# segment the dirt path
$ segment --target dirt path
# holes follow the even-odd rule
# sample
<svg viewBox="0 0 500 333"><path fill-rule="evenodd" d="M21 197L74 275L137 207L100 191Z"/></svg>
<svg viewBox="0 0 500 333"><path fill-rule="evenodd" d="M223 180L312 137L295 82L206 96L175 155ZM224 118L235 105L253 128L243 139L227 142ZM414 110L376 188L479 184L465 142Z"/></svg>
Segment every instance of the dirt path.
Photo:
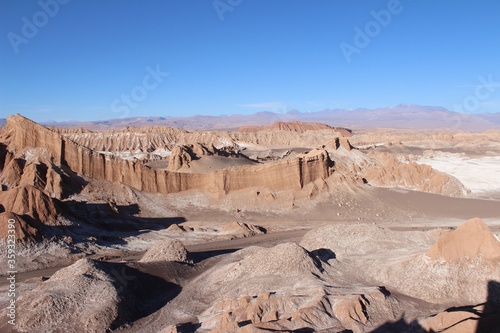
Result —
<svg viewBox="0 0 500 333"><path fill-rule="evenodd" d="M289 242L299 243L303 236L310 229L293 230L274 232L266 234L243 238L239 238L230 240L222 240L189 245L185 246L187 250L192 253L211 252L229 250L236 250L252 246L272 247L280 243ZM25 280L36 278L49 277L60 269L69 266L64 265L45 269L16 274L16 283L27 281ZM386 225L382 227L398 231L422 231L439 228L455 227L451 224L435 226L430 224L425 226L419 225L404 225L399 224L390 226ZM133 262L141 259L145 251L140 251L133 254L127 253L126 255L115 257L105 261L116 262ZM0 286L8 285L8 281L4 277L0 277ZM500 232L500 226L489 226L493 232ZM93 255L88 258L96 258L101 257L98 255Z"/></svg>

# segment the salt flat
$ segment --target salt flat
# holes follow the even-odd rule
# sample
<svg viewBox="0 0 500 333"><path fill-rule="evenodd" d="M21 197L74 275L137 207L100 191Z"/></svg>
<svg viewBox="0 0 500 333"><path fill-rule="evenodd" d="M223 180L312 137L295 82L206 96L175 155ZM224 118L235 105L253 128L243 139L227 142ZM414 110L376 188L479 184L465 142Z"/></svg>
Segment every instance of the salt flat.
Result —
<svg viewBox="0 0 500 333"><path fill-rule="evenodd" d="M476 158L471 158L463 154L437 152L430 154L424 154L424 157L419 159L418 163L431 165L436 170L446 173L455 177L461 182L472 192L472 196L477 197L481 197L496 198L500 197L500 156L491 156Z"/></svg>

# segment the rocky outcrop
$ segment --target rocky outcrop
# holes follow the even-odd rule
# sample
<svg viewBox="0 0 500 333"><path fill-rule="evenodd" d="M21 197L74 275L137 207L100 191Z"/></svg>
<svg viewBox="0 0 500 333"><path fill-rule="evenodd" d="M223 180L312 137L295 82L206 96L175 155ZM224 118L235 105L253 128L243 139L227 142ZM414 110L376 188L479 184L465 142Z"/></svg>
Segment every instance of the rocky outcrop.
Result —
<svg viewBox="0 0 500 333"><path fill-rule="evenodd" d="M123 179L122 182L144 191L167 193L177 192L194 189L219 193L224 193L250 187L261 187L275 190L298 189L314 180L329 177L333 172L332 163L326 151L314 151L307 154L300 155L295 158L264 165L250 166L244 166L219 170L210 173L198 174L177 173L159 170L152 170L136 165L137 172L142 175L136 179Z"/></svg>
<svg viewBox="0 0 500 333"><path fill-rule="evenodd" d="M14 158L6 166L0 175L0 179L3 185L8 189L14 188L18 186L33 186L38 189L43 191L52 197L60 199L68 196L82 186L81 182L77 179L76 175L67 172L50 162L45 163L37 160L33 161L27 160L23 158Z"/></svg>
<svg viewBox="0 0 500 333"><path fill-rule="evenodd" d="M288 131L300 133L303 133L307 131L330 130L334 130L338 132L344 136L352 136L352 131L348 129L340 127L333 127L322 123L308 122L277 122L268 126L250 126L240 127L238 131L244 133L264 132L283 131Z"/></svg>
<svg viewBox="0 0 500 333"><path fill-rule="evenodd" d="M336 150L337 150L342 147L343 148L349 151L353 149L355 147L353 147L348 139L344 137L339 137L341 138L336 138L332 140L330 145L329 146Z"/></svg>
<svg viewBox="0 0 500 333"><path fill-rule="evenodd" d="M60 215L61 209L58 201L48 196L42 191L31 185L27 185L25 186L20 186L0 193L0 207L3 211L13 213L33 219L35 221L40 221L48 225L57 225L58 223L57 217Z"/></svg>
<svg viewBox="0 0 500 333"><path fill-rule="evenodd" d="M20 216L11 212L2 212L0 215L0 239L8 239L8 235L13 235L16 243L20 242L21 243L32 242L40 239L41 238L37 228L34 227ZM13 222L14 226L14 234L9 233L9 222Z"/></svg>
<svg viewBox="0 0 500 333"><path fill-rule="evenodd" d="M214 146L218 149L230 147L236 150L240 148L244 149L248 145L254 145L272 147L278 146L301 147L317 147L329 140L340 137L348 137L352 135L349 129L334 127L318 123L284 122L265 127L250 127L235 131L186 131L174 128L156 126L148 127L130 127L120 130L107 130L99 132L86 131L81 129L54 129L64 137L80 145L93 150L127 158L150 159L168 157L173 149L177 146L188 146L198 142L206 147Z"/></svg>
<svg viewBox="0 0 500 333"><path fill-rule="evenodd" d="M203 321L202 328L208 328L210 333L249 332L290 332L302 328L334 329L335 332L341 331L342 327L337 319L324 309L329 305L329 300L320 296L307 301L299 296L279 296L268 293L262 293L255 297L249 296L244 296L234 300L221 301L207 311L204 315L210 317Z"/></svg>
<svg viewBox="0 0 500 333"><path fill-rule="evenodd" d="M40 230L44 225L60 225L59 217L62 212L62 206L57 198L62 198L74 184L70 174L53 164L53 153L48 149L35 146L28 146L18 150L16 145L31 144L40 140L51 140L59 136L51 132L43 133L32 131L28 134L21 128L17 128L11 122L0 131L0 181L1 185L0 196L0 209L2 220L0 237L5 239L8 235L7 224L9 220L15 221L16 241L23 243L41 239ZM45 145L49 147L54 147L54 142ZM27 128L28 132L34 128Z"/></svg>
<svg viewBox="0 0 500 333"><path fill-rule="evenodd" d="M444 173L438 172L428 165L415 163L415 162L406 163L399 161L393 154L372 152L368 155L375 160L375 163L365 164L359 169L361 176L365 178L369 184L382 187L397 187L406 188L419 191L439 194L456 197L461 197L466 196L467 192L463 185L455 178Z"/></svg>
<svg viewBox="0 0 500 333"><path fill-rule="evenodd" d="M478 332L477 327L478 323L481 318L481 313L482 311L481 307L476 307L469 310L459 310L447 312L442 312L432 317L420 320L420 325L427 332L465 333ZM489 331L484 332L494 332L493 330Z"/></svg>
<svg viewBox="0 0 500 333"><path fill-rule="evenodd" d="M333 258L350 266L351 273L361 279L384 286L392 292L397 292L435 304L478 304L487 300L487 283L496 280L500 273L496 249L498 242L487 229L473 220L453 232L444 232L438 240L435 232L401 232L380 228L374 225L346 224L330 225L311 230L303 238L300 244L309 251L324 253L324 257L331 263ZM460 243L463 249L458 249ZM469 246L469 232L471 237Z"/></svg>
<svg viewBox="0 0 500 333"><path fill-rule="evenodd" d="M182 242L168 238L156 243L148 249L140 261L143 262L166 261L189 262L188 257L188 253Z"/></svg>
<svg viewBox="0 0 500 333"><path fill-rule="evenodd" d="M82 332L105 332L120 315L119 303L121 296L114 284L116 278L104 271L100 265L90 260L82 259L76 263L55 273L50 279L28 294L23 295L18 301L31 311L24 311L19 319L18 326L21 332L30 332L34 330L46 332L50 330L64 332L78 328Z"/></svg>
<svg viewBox="0 0 500 333"><path fill-rule="evenodd" d="M22 174L27 165L26 177L30 179L25 184L38 184L55 197L62 196L60 186L67 182L61 180L62 175L53 166L68 169L81 176L120 183L145 192L172 193L190 190L208 191L214 193L225 193L251 187L267 188L272 191L297 190L312 182L328 178L335 169L342 169L346 179L363 178L371 185L387 187L398 187L458 197L466 195L466 191L460 182L453 177L435 171L430 166L401 162L391 154L377 153L373 152L368 156L353 148L349 141L341 137L332 129L299 133L287 130L266 132L225 132L218 136L213 133L191 133L183 131L164 130L172 135L172 140L187 140L188 136L202 142L213 142L217 139L222 146L218 148L212 143L180 144L172 147L168 168L153 168L140 160L124 159L108 152L102 153L84 146L58 131L41 126L19 115L9 117L7 124L1 131L1 141L7 144L0 148L9 152L0 163L9 166L3 173L4 183L21 183ZM319 142L320 138L326 142L331 142L332 147L328 147L338 163L335 168L328 152L323 149L315 149L310 152L263 164L216 168L211 171L190 170L189 165L201 157L210 155L231 156L239 153L234 147L240 143L255 142L261 144L299 144L309 142ZM42 161L31 161L32 165L20 157L30 147L35 147L49 156ZM30 170L47 168L47 172L39 179L35 179L44 170L30 171ZM149 135L148 129L134 130ZM119 136L130 135L124 132L116 133ZM91 135L85 132L77 135ZM141 147L140 141L136 144Z"/></svg>
<svg viewBox="0 0 500 333"><path fill-rule="evenodd" d="M54 130L61 134L67 139L77 143L82 146L96 151L107 152L123 152L125 151L139 153L149 153L161 155L169 150L176 143L188 143L183 139L189 132L180 129L160 126L150 126L148 127L128 127L118 130L106 130L97 132L81 129L66 129L54 128Z"/></svg>
<svg viewBox="0 0 500 333"><path fill-rule="evenodd" d="M451 262L456 262L462 260L470 260L479 258L495 260L500 258L500 243L493 235L486 224L480 218L474 218L461 225L455 230L446 234L439 238L436 242L426 253L428 257L435 260L440 259Z"/></svg>
<svg viewBox="0 0 500 333"><path fill-rule="evenodd" d="M226 147L222 149L218 149L212 145L205 145L198 143L193 144L176 146L172 149L169 161L167 171L178 171L184 168L190 168L190 164L193 160L197 160L205 156L211 156L215 155L229 157L227 156L236 157L240 157L239 151L235 151L230 147Z"/></svg>
<svg viewBox="0 0 500 333"><path fill-rule="evenodd" d="M389 320L395 320L398 316L398 301L383 287L377 288L368 288L362 295L348 295L337 297L333 303L332 310L333 315L340 321L343 327L354 332L363 332L366 328L371 326L375 323L380 323Z"/></svg>
<svg viewBox="0 0 500 333"><path fill-rule="evenodd" d="M189 167L189 163L196 157L194 157L192 152L187 149L189 148L182 146L176 146L172 151L169 159L168 168L169 171L176 171L180 169L185 166Z"/></svg>
<svg viewBox="0 0 500 333"><path fill-rule="evenodd" d="M267 232L265 228L251 224L241 222L236 221L226 224L220 231L221 235L222 234L230 235L231 237L240 238L248 237L263 234Z"/></svg>
<svg viewBox="0 0 500 333"><path fill-rule="evenodd" d="M178 192L193 189L223 193L253 186L269 188L274 190L293 189L300 189L305 185L317 179L329 177L333 172L332 163L327 152L323 150L315 150L307 154L300 155L295 158L264 165L230 168L204 174L191 174L171 172L163 170L154 170L139 162L123 159L113 156L102 154L80 145L64 137L56 131L39 125L19 115L9 117L7 125L3 129L3 136L10 138L9 142L13 150L22 150L28 147L38 147L43 148L50 152L54 161L60 165L66 166L78 174L86 177L122 183L142 191L166 193Z"/></svg>
<svg viewBox="0 0 500 333"><path fill-rule="evenodd" d="M195 300L216 287L219 300L215 302L199 316L202 330L214 333L247 331L245 332L274 331L294 331L300 329L310 329L315 331L338 332L349 329L355 332L365 332L370 328L388 319L395 319L400 313L397 300L385 290L378 288L368 288L356 289L353 296L344 294L337 278L334 282L321 263L302 247L291 243L284 243L269 249L246 249L242 259L210 272L200 281L204 286ZM336 286L330 288L332 282Z"/></svg>
<svg viewBox="0 0 500 333"><path fill-rule="evenodd" d="M81 259L75 263L58 271L47 280L32 290L28 290L20 295L16 303L24 310L18 313L16 324L16 332L105 332L113 330L125 323L135 320L148 314L139 308L147 302L157 302L159 298L165 297L165 292L175 287L160 278L146 274L122 264L102 262L85 259Z"/></svg>

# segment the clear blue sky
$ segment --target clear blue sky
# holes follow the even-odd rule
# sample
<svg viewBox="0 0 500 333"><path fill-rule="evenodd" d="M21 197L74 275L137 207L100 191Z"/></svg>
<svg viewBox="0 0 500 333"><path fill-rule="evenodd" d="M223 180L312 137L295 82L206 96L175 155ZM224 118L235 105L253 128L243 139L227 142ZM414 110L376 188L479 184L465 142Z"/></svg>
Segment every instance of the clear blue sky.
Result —
<svg viewBox="0 0 500 333"><path fill-rule="evenodd" d="M468 102L467 112L500 112L500 0L469 1L455 0L428 1L420 0L401 0L397 7L390 1L362 0L218 0L218 11L211 0L61 0L57 13L46 14L38 2L50 4L47 11L55 11L54 0L0 0L0 117L17 112L38 121L91 120L143 116L186 116L198 114L243 114L266 110L280 112L296 109L300 111L317 111L327 108L383 107L404 104L438 105L451 109ZM392 10L390 22L377 23L371 13ZM355 41L356 27L372 35L369 41ZM341 46L348 44L357 48L347 61ZM497 82L488 84L475 95L481 77ZM154 79L149 72L161 71ZM28 27L35 23L36 33Z"/></svg>

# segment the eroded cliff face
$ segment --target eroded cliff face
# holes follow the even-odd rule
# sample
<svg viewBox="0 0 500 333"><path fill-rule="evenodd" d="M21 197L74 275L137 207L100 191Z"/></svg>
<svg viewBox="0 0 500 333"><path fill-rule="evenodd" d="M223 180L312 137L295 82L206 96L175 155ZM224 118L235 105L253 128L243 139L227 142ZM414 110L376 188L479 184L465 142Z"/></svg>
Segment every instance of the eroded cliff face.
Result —
<svg viewBox="0 0 500 333"><path fill-rule="evenodd" d="M333 127L322 123L308 122L293 121L289 122L277 122L271 125L267 126L245 126L239 128L238 132L247 133L264 132L287 131L292 132L303 133L307 131L330 130L334 130L341 134L348 137L352 135L352 131L346 128L340 127Z"/></svg>
<svg viewBox="0 0 500 333"><path fill-rule="evenodd" d="M463 185L455 178L447 174L436 171L431 166L414 162L406 163L399 161L393 154L372 152L367 155L374 159L376 163L366 164L360 171L361 175L371 184L381 187L400 187L424 192L440 194L455 197L461 197L466 196L468 192Z"/></svg>
<svg viewBox="0 0 500 333"><path fill-rule="evenodd" d="M135 167L140 174L141 183L137 183L135 187L142 190L150 192L171 193L195 189L205 191L224 193L250 187L261 187L276 191L289 189L296 190L317 179L326 179L333 173L332 162L325 150L314 150L307 154L303 154L294 158L263 165L234 167L203 174L187 173L181 173L162 170L155 170L139 165ZM135 181L131 177L128 181ZM127 180L122 181L127 184Z"/></svg>
<svg viewBox="0 0 500 333"><path fill-rule="evenodd" d="M265 187L273 190L298 189L315 180L328 178L333 172L333 163L325 150L314 150L307 154L299 155L293 158L263 165L238 167L225 169L203 174L195 174L179 173L166 170L155 170L138 161L122 159L118 157L101 153L80 145L56 131L37 124L21 116L17 115L9 117L6 125L2 130L3 141L8 143L8 149L15 157L31 147L37 147L49 152L51 160L57 165L66 166L71 170L81 176L102 180L122 183L142 191L165 193L171 193L193 189L207 191L227 192L248 187Z"/></svg>
<svg viewBox="0 0 500 333"><path fill-rule="evenodd" d="M3 152L0 164L3 168L2 184L31 185L43 189L53 197L61 197L64 174L60 171L68 169L81 176L125 184L141 191L163 193L173 193L190 190L208 191L212 193L225 193L251 187L267 188L273 191L290 190L297 190L314 181L328 178L337 167L341 173L355 178L364 177L373 185L388 187L394 186L453 196L465 196L463 186L453 177L434 171L431 167L414 163L401 163L391 154L373 153L366 155L354 149L346 138L334 138L330 140L334 157L338 166L334 167L328 151L321 149L317 149L285 159L263 164L241 166L225 168L210 172L198 173L178 172L183 165L190 162L193 156L205 156L217 154L220 149L210 144L191 143L188 150L178 147L173 149L168 169L155 169L136 159L123 159L115 155L102 153L86 147L55 130L37 124L19 115L9 117L6 126L2 129L0 142L5 142L0 148ZM279 131L275 133L266 132L258 138L268 141L281 133L288 138L289 131ZM212 141L212 133L191 133L202 141ZM243 140L242 136L254 136L263 133L246 133L234 132L233 139ZM174 136L187 134L186 131L159 130ZM46 155L43 159L32 159L32 155ZM44 171L40 178L38 170ZM144 133L149 133L149 129L143 129Z"/></svg>
<svg viewBox="0 0 500 333"><path fill-rule="evenodd" d="M286 122L281 122L269 126L240 128L236 131L186 131L174 128L162 127L145 127L141 128L129 127L122 130L110 130L99 132L95 132L78 129L54 129L65 137L83 146L96 151L105 152L126 157L131 154L134 156L150 158L155 155L165 157L177 146L190 145L197 143L202 144L207 147L214 146L220 149L224 147L232 147L236 150L247 146L274 147L278 146L297 147L314 147L321 146L324 142L340 137L348 137L352 135L350 130L316 123Z"/></svg>
<svg viewBox="0 0 500 333"><path fill-rule="evenodd" d="M9 224L13 221L15 226L14 231L15 238L17 242L32 242L40 239L41 237L36 227L34 227L20 216L14 213L10 212L0 212L0 239L8 239L9 234L12 235L9 231Z"/></svg>

